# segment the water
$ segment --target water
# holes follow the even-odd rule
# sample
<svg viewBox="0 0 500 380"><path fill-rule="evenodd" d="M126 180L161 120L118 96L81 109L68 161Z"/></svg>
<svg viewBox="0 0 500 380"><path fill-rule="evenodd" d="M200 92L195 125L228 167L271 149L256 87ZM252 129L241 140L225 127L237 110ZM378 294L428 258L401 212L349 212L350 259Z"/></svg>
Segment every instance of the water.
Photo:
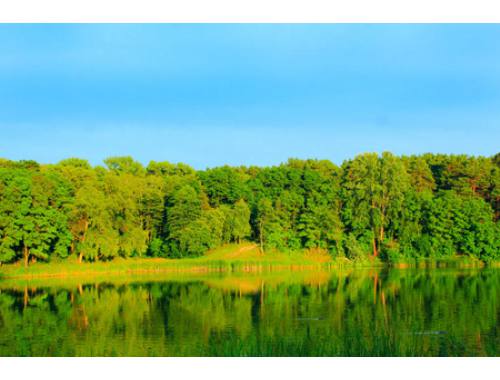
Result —
<svg viewBox="0 0 500 380"><path fill-rule="evenodd" d="M0 356L498 356L500 345L500 269L469 269L395 270L349 270L341 272L295 272L179 275L77 280L0 281Z"/></svg>

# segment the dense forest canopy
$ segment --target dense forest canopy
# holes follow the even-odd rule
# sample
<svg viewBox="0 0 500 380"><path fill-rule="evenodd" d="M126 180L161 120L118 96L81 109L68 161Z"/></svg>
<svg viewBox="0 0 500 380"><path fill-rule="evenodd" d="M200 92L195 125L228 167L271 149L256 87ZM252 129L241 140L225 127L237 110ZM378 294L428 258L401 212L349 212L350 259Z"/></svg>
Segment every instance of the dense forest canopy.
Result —
<svg viewBox="0 0 500 380"><path fill-rule="evenodd" d="M484 261L499 260L500 253L500 153L491 158L460 155L429 154L399 157L387 152L362 154L337 166L330 161L289 159L287 163L271 167L219 167L198 171L187 165L151 161L147 167L129 157L112 157L105 160L105 166L92 167L86 160L71 158L55 164L42 165L32 161L13 161L0 159L0 262L32 261L74 257L81 261L109 260L117 256L184 257L195 256L226 243L252 239L264 249L293 250L312 248L327 250L332 256L354 259L377 258L388 261L422 258L442 258L458 255L469 255Z"/></svg>

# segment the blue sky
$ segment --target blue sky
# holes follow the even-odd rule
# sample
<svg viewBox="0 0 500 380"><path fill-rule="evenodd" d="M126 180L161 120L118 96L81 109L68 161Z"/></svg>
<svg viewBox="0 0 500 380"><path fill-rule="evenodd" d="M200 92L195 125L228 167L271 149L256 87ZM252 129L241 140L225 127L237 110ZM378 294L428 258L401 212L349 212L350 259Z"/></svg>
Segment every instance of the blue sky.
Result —
<svg viewBox="0 0 500 380"><path fill-rule="evenodd" d="M82 157L97 165L111 155L129 155L146 164L151 160L189 163L199 169L223 164L276 165L290 157L329 159L337 163L363 152L388 150L398 154L433 152L491 155L500 150L500 25L374 25L364 24L314 25L204 24L140 25L94 25L90 24L62 25L4 25L0 26L0 157L15 159L34 159L48 164L69 157Z"/></svg>

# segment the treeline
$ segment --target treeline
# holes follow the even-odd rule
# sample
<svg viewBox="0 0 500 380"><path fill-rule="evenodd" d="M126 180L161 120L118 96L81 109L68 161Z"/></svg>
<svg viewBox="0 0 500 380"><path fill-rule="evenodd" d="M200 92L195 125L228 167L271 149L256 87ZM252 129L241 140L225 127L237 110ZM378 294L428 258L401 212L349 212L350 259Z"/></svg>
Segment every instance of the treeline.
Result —
<svg viewBox="0 0 500 380"><path fill-rule="evenodd" d="M429 154L397 157L390 153L367 153L346 161L339 167L327 160L306 160L290 159L287 163L271 167L219 167L197 172L188 165L153 161L146 167L128 157L114 157L104 160L105 166L92 167L86 160L72 158L53 164L41 165L33 161L0 160L0 262L49 260L53 257L77 257L79 261L109 260L119 256L181 257L196 256L225 243L252 239L264 249L293 250L312 248L328 250L332 256L359 259L375 257L389 261L428 257L443 258L458 255L469 255L487 262L500 257L500 153L491 158L460 155Z"/></svg>

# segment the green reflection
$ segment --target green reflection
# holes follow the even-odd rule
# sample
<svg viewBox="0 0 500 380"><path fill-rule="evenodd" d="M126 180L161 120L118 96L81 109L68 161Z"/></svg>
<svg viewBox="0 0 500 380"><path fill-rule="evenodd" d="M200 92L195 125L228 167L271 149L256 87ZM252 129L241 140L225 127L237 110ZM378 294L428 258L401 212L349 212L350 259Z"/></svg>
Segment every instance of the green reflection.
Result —
<svg viewBox="0 0 500 380"><path fill-rule="evenodd" d="M499 352L499 307L500 271L496 269L471 270L445 269L419 270L352 270L339 273L311 272L290 272L223 275L219 274L163 279L156 277L107 282L99 281L56 283L0 282L0 355L5 356L497 356Z"/></svg>

